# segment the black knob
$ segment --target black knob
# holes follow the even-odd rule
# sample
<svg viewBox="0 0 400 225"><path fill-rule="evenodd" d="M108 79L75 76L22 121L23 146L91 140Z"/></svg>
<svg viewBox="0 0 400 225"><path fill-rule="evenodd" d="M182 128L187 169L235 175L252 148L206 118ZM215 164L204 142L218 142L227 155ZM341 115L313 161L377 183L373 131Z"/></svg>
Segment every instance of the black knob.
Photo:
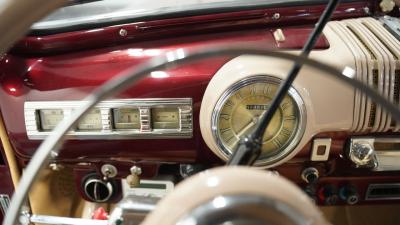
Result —
<svg viewBox="0 0 400 225"><path fill-rule="evenodd" d="M328 184L320 188L318 192L318 196L321 202L326 205L334 205L337 203L338 197L338 192L336 187L332 185Z"/></svg>
<svg viewBox="0 0 400 225"><path fill-rule="evenodd" d="M358 191L357 191L356 187L355 187L351 185L347 185L340 188L339 192L339 196L341 200L346 201L348 204L353 205L357 203L358 203L359 199Z"/></svg>
<svg viewBox="0 0 400 225"><path fill-rule="evenodd" d="M317 198L316 194L316 190L314 186L312 185L308 185L303 189L305 193L309 196L314 203L317 203L318 198Z"/></svg>

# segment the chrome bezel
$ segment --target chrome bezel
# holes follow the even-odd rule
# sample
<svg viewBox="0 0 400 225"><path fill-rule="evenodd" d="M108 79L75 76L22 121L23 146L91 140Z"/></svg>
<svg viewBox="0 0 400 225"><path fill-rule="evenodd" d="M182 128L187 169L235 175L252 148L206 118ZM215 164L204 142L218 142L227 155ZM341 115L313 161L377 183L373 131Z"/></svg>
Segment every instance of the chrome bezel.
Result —
<svg viewBox="0 0 400 225"><path fill-rule="evenodd" d="M276 77L265 75L257 75L245 79L238 82L230 86L222 95L217 102L215 106L212 114L211 123L212 132L214 140L217 144L219 148L221 153L227 158L232 154L232 150L225 147L221 140L219 136L217 127L218 123L218 117L226 100L234 93L238 90L245 86L256 83L261 82L265 83L280 84L282 80ZM295 89L296 88L291 87L288 92L290 97L292 97L296 104L299 117L299 122L296 128L295 127L296 132L292 136L286 145L282 147L282 149L278 154L272 155L262 159L257 160L255 164L257 166L265 166L270 165L279 161L284 158L293 151L300 141L303 135L305 130L306 118L306 112L305 105L301 97Z"/></svg>
<svg viewBox="0 0 400 225"><path fill-rule="evenodd" d="M103 101L94 107L100 109L102 120L102 129L97 131L82 131L75 129L69 132L67 135L69 139L149 139L160 138L164 139L168 138L191 138L193 133L192 114L192 98L162 98L160 99L119 99ZM42 109L62 109L64 113L64 118L69 116L75 108L77 108L83 104L83 101L33 101L29 102L25 102L24 106L25 122L28 138L32 140L38 140L45 139L52 131L44 131L40 129L40 119L37 112ZM152 129L150 112L152 108L161 108L164 107L175 107L179 109L179 129ZM116 129L113 125L114 121L112 113L112 110L118 108L138 108L140 112L140 129Z"/></svg>

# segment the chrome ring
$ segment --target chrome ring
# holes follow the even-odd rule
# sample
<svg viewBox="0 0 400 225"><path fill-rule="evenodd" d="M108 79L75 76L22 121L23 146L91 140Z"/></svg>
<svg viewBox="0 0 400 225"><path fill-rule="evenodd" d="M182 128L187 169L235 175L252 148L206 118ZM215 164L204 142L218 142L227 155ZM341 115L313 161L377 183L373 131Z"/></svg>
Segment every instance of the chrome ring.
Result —
<svg viewBox="0 0 400 225"><path fill-rule="evenodd" d="M220 113L226 100L234 93L238 90L245 86L255 83L259 82L270 83L279 85L283 81L279 78L267 75L256 75L245 79L238 82L229 87L222 95L217 102L214 108L212 115L211 121L211 125L213 137L219 148L224 156L228 159L232 154L232 150L226 147L222 142L219 136L217 126L218 120L218 116ZM278 153L274 155L261 158L256 161L255 166L265 166L270 165L279 161L286 157L290 153L293 151L300 141L303 135L305 130L306 118L306 112L305 105L301 97L295 89L291 87L288 92L289 96L295 101L296 105L296 110L299 116L299 122L295 128L295 132L291 136L286 144L287 145L282 146Z"/></svg>

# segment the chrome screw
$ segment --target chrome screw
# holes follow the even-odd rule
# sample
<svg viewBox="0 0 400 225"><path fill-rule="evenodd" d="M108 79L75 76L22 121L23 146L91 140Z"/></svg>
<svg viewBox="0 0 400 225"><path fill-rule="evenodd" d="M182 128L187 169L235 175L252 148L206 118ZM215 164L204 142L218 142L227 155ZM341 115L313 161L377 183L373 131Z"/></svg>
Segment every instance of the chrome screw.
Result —
<svg viewBox="0 0 400 225"><path fill-rule="evenodd" d="M119 35L123 37L127 36L128 33L126 29L120 29L119 31Z"/></svg>
<svg viewBox="0 0 400 225"><path fill-rule="evenodd" d="M280 14L278 13L274 13L272 17L272 19L276 20L280 19Z"/></svg>

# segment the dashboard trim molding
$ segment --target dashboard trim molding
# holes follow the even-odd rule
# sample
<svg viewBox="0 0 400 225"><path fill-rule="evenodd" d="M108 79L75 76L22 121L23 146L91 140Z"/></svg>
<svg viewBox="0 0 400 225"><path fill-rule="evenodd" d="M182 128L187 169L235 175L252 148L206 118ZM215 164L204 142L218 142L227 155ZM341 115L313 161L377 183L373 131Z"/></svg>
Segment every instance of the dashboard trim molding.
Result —
<svg viewBox="0 0 400 225"><path fill-rule="evenodd" d="M193 132L192 98L152 98L148 99L119 99L103 101L93 108L101 110L102 129L98 131L81 131L75 130L68 133L68 138L73 139L154 139L159 138L164 139L187 138L192 138ZM176 107L179 111L179 129L151 129L151 124L149 119L149 129L144 130L140 129L128 129L124 130L113 128L112 110L119 107L130 108L136 108L150 112L151 108ZM24 105L25 122L28 138L32 140L41 140L47 137L52 131L42 131L40 128L38 115L37 111L41 109L62 109L65 117L71 115L73 109L84 103L83 101L27 101Z"/></svg>

